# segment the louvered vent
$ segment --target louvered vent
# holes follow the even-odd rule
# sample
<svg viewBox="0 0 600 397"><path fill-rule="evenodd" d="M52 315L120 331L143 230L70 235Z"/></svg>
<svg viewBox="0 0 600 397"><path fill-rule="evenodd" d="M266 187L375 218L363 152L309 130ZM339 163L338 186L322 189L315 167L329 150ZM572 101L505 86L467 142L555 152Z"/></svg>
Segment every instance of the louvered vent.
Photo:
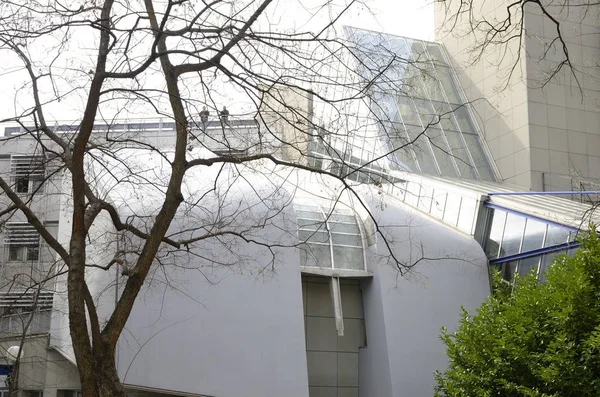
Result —
<svg viewBox="0 0 600 397"><path fill-rule="evenodd" d="M51 291L44 291L26 292L20 291L22 292L8 292L0 293L0 314L8 309L20 309L26 311L34 308L38 310L46 310L52 308L53 294Z"/></svg>
<svg viewBox="0 0 600 397"><path fill-rule="evenodd" d="M40 246L40 236L32 225L25 223L7 223L5 232L4 241L6 256L6 260L11 261L35 261L39 260Z"/></svg>
<svg viewBox="0 0 600 397"><path fill-rule="evenodd" d="M41 156L11 156L11 176L14 190L18 193L30 193L39 190L45 176L45 169L44 158Z"/></svg>

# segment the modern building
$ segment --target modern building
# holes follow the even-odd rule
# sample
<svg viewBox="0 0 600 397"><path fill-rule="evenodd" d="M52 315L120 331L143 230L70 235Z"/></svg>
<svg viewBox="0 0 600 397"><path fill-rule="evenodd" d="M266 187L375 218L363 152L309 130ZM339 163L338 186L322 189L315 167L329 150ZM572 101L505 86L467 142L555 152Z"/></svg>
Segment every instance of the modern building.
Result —
<svg viewBox="0 0 600 397"><path fill-rule="evenodd" d="M598 190L600 175L600 69L598 65L600 54L599 5L582 2L544 2L544 10L537 2L514 3L503 0L470 2L459 12L460 1L439 2L435 8L436 40L444 44L466 95L471 102L487 144L503 180L536 191ZM498 28L503 22L505 26L492 37L492 28ZM580 199L595 200L597 196L587 197L583 195ZM505 22L510 15L511 23Z"/></svg>
<svg viewBox="0 0 600 397"><path fill-rule="evenodd" d="M588 219L597 219L587 204L547 195L527 195L523 187L508 183L484 130L443 45L350 28L346 29L359 78L379 77L356 113L374 121L350 137L328 133L327 129L303 132L303 124L267 115L261 120L237 120L233 114L226 125L212 119L190 131L190 159L268 152L279 158L324 172L313 172L278 166L266 161L191 169L183 184L185 200L169 231L170 238L192 240L205 233L228 231L178 249L163 247L117 346L119 376L130 394L150 397L162 395L231 397L432 396L435 370L443 370L446 364L444 347L438 337L442 326L455 327L462 306L473 311L490 293L489 268L499 267L508 281L535 269L541 279L552 257L577 249L576 235ZM0 290L0 347L21 346L22 356L17 369L9 353L0 369L17 377L22 394L51 397L76 396L79 384L69 333L63 268L19 212L4 220L2 239L4 249ZM98 134L130 143L135 139L161 148L160 152L120 144L120 161L98 151L88 170L101 194L118 207L123 218L143 229L145 220L156 212L162 183L168 177L174 124L160 121L146 120L95 126ZM13 126L4 128L6 138L0 149L0 173L23 199L28 199L60 242L69 241L69 179L22 129ZM90 230L88 282L102 320L107 318L128 275L127 263L134 258L141 242L99 217L98 226ZM301 111L294 114L300 121L317 117L312 99L284 93ZM106 271L99 268L117 253L124 264ZM60 124L54 130L65 135L78 127Z"/></svg>

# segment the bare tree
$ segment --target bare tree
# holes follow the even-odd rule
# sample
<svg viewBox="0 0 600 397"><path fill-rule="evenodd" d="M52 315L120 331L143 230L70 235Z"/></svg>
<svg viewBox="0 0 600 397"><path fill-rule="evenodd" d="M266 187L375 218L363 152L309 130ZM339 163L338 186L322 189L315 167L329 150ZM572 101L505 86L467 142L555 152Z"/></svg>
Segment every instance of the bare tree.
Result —
<svg viewBox="0 0 600 397"><path fill-rule="evenodd" d="M573 2L569 1L547 1L531 0L509 1L499 4L490 2L458 1L449 0L437 5L440 18L437 24L441 35L455 35L468 38L471 62L476 63L484 59L488 62L505 69L505 87L510 85L515 72L525 73L522 62L527 57L538 64L534 68L537 86L542 88L549 82L557 79L565 83L569 78L580 90L583 75L598 77L588 68L597 68L597 61L586 61L576 52L571 53L577 44L581 45L582 38L586 39L586 45L594 45L599 31L593 27L598 23L598 2L585 0Z"/></svg>
<svg viewBox="0 0 600 397"><path fill-rule="evenodd" d="M352 191L347 178L381 182L386 178L376 157L357 165L350 151L331 142L348 141L354 132L365 127L365 121L356 116L356 101L369 101L369 89L391 64L368 66L377 72L371 82L355 71L356 57L336 30L336 22L356 1L335 5L325 2L317 7L317 16L325 16L315 29L295 30L273 26L272 0L239 2L219 1L105 1L65 2L5 1L0 5L0 52L8 56L6 71L26 78L27 82L14 93L15 115L1 120L17 125L14 135L7 134L3 142L17 141L24 135L31 139L34 156L25 164L23 174L12 179L0 177L0 187L9 204L2 210L3 224L9 226L11 216L34 229L59 259L49 270L52 277L66 273L70 333L84 396L120 396L124 395L115 364L115 349L142 286L148 282L159 264L199 243L231 247L238 240L273 251L279 242L255 240L251 232L264 226L281 210L277 185L285 181L278 169L298 169L337 179L342 191ZM247 170L258 169L266 163L271 167L272 185L255 193L266 210L257 215L253 207L225 208L221 206L235 181L247 178ZM85 277L90 270L121 272L127 279L119 288L115 306L104 322ZM44 209L35 203L51 190L67 203L70 231L64 241L44 223ZM174 131L173 137L144 138L140 122L117 120L151 115L166 121ZM104 230L109 244L115 244L114 254L103 263L89 262L96 229ZM142 197L148 207L143 211L117 205L109 199L108 192L119 187ZM202 224L173 232L173 222L178 211L188 211L197 207L206 214ZM241 259L232 247L231 258L220 262L206 253L194 251L194 255L215 265L230 265ZM191 175L209 180L204 192L187 190L185 180ZM76 122L56 124L53 120L63 108L71 108ZM310 157L309 145L319 145L332 164L324 166L318 157ZM390 246L390 260L401 273L412 266L396 260ZM132 159L142 151L156 160L146 165ZM46 286L48 277L35 277L34 287ZM238 123L240 114L256 121L253 125ZM241 97L248 106L224 107ZM43 179L36 172L37 158L45 170ZM407 141L395 146L393 151L412 143ZM216 155L206 156L202 148L208 148ZM316 109L328 118L315 116ZM216 207L205 203L214 198Z"/></svg>

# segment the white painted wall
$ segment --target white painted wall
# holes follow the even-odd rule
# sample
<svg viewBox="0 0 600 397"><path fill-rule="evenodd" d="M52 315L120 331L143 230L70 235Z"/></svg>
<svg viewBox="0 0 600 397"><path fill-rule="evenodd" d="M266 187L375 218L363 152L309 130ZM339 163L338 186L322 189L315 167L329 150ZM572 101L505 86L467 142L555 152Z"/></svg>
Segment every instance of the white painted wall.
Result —
<svg viewBox="0 0 600 397"><path fill-rule="evenodd" d="M434 370L444 370L447 365L445 347L439 338L441 327L454 328L457 324L462 305L471 311L485 300L490 291L486 256L480 246L472 239L448 227L444 226L392 199L384 200L384 210L378 209L381 198L376 194L368 199L379 227L393 243L394 251L403 263L412 264L423 257L428 259L421 261L402 278L386 256L388 252L380 237L370 253L369 267L373 272L373 280L363 283L363 293L367 339L367 347L361 350L360 363L360 397L380 395L399 397L429 397L433 395Z"/></svg>

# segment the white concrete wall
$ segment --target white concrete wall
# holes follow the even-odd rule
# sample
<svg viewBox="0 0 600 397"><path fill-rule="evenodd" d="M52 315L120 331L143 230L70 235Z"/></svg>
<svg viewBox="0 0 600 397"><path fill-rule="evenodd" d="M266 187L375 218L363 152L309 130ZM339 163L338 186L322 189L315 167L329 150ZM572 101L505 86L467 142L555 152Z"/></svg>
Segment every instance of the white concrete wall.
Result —
<svg viewBox="0 0 600 397"><path fill-rule="evenodd" d="M480 246L469 237L433 221L403 204L387 199L384 211L380 210L374 204L381 199L376 196L371 199L376 222L392 244L394 252L399 260L408 265L418 262L406 275L400 277L394 264L389 261L387 249L380 239L369 254L369 267L373 272L373 280L363 283L363 290L367 346L360 352L360 397L382 395L398 397L428 397L433 396L434 370L444 370L447 365L445 347L439 338L441 326L453 330L457 324L462 306L472 311L486 299L490 291L486 258Z"/></svg>
<svg viewBox="0 0 600 397"><path fill-rule="evenodd" d="M231 250L242 252L244 257L254 257L254 266L228 267L191 255L184 261L157 270L141 292L119 343L118 354L118 365L121 378L124 384L215 396L250 397L308 396L306 352L304 335L299 255L295 248L284 253L276 248L279 260L271 271L268 254L263 248L238 242L239 246L230 245ZM229 255L228 248L216 243L207 243L193 249L195 253L216 261ZM276 229L269 227L264 232L276 241L280 240Z"/></svg>

